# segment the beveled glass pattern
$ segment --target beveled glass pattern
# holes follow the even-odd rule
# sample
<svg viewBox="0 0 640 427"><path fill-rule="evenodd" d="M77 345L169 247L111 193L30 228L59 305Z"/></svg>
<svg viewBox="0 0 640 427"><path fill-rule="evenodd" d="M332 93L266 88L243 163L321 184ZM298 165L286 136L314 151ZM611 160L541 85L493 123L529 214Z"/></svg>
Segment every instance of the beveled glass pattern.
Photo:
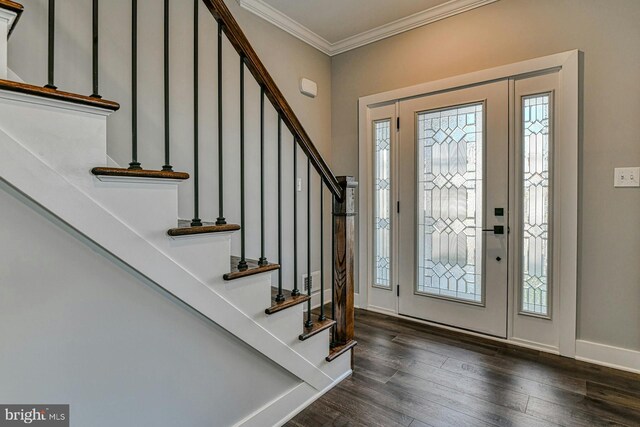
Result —
<svg viewBox="0 0 640 427"><path fill-rule="evenodd" d="M374 174L375 193L374 208L374 250L375 270L374 285L387 288L391 287L390 267L391 257L391 145L390 133L391 129L391 123L390 119L374 122Z"/></svg>
<svg viewBox="0 0 640 427"><path fill-rule="evenodd" d="M481 231L483 194L483 104L479 103L418 114L417 165L418 278L417 292L473 302L482 302L482 252L483 236Z"/></svg>
<svg viewBox="0 0 640 427"><path fill-rule="evenodd" d="M548 315L548 262L549 252L548 248L549 238L548 234L549 200L549 133L550 125L549 106L550 98L548 94L523 97L522 123L523 127L523 212L522 293L522 311L542 315Z"/></svg>

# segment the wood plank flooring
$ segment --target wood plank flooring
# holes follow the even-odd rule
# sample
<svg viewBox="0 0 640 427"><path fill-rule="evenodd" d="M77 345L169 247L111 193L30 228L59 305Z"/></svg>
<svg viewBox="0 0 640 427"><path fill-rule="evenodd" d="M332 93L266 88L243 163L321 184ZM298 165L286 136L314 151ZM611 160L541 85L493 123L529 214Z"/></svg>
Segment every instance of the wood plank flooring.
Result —
<svg viewBox="0 0 640 427"><path fill-rule="evenodd" d="M356 338L354 374L292 419L286 426L413 426L640 426L640 375L629 373L452 332L362 310L356 310Z"/></svg>

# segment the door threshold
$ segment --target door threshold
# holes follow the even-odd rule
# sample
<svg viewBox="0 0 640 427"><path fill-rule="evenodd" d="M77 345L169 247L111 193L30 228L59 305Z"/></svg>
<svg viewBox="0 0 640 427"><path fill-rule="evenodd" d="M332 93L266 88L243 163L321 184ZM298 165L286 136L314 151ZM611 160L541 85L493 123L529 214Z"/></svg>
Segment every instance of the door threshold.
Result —
<svg viewBox="0 0 640 427"><path fill-rule="evenodd" d="M555 355L560 355L558 348L549 347L535 343L511 338L504 338L487 334L480 333L466 329L454 327L447 325L397 313L390 310L374 306L367 306L364 310L370 311L425 325L453 332L457 334L471 336L489 341L501 343L507 347L512 347L523 348L531 350L539 351Z"/></svg>

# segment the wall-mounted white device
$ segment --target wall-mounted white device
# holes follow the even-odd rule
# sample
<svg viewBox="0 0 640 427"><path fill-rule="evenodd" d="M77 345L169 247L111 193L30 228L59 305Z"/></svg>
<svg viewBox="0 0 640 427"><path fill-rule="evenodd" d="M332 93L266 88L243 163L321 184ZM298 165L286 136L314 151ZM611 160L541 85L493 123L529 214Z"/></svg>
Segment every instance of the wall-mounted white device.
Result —
<svg viewBox="0 0 640 427"><path fill-rule="evenodd" d="M640 187L640 167L626 167L622 168L615 168L614 175L614 187Z"/></svg>
<svg viewBox="0 0 640 427"><path fill-rule="evenodd" d="M305 95L314 98L317 96L317 83L311 80L305 78L301 78L303 79L300 79L300 92Z"/></svg>

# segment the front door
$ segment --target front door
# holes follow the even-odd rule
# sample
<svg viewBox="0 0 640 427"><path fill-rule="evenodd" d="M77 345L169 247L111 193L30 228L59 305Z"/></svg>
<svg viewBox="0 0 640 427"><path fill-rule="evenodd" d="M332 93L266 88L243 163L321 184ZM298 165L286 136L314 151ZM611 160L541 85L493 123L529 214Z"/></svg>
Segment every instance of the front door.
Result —
<svg viewBox="0 0 640 427"><path fill-rule="evenodd" d="M399 235L398 250L399 310L400 314L500 337L507 336L509 185L509 82L505 80L399 102L398 187L400 201L398 219Z"/></svg>

